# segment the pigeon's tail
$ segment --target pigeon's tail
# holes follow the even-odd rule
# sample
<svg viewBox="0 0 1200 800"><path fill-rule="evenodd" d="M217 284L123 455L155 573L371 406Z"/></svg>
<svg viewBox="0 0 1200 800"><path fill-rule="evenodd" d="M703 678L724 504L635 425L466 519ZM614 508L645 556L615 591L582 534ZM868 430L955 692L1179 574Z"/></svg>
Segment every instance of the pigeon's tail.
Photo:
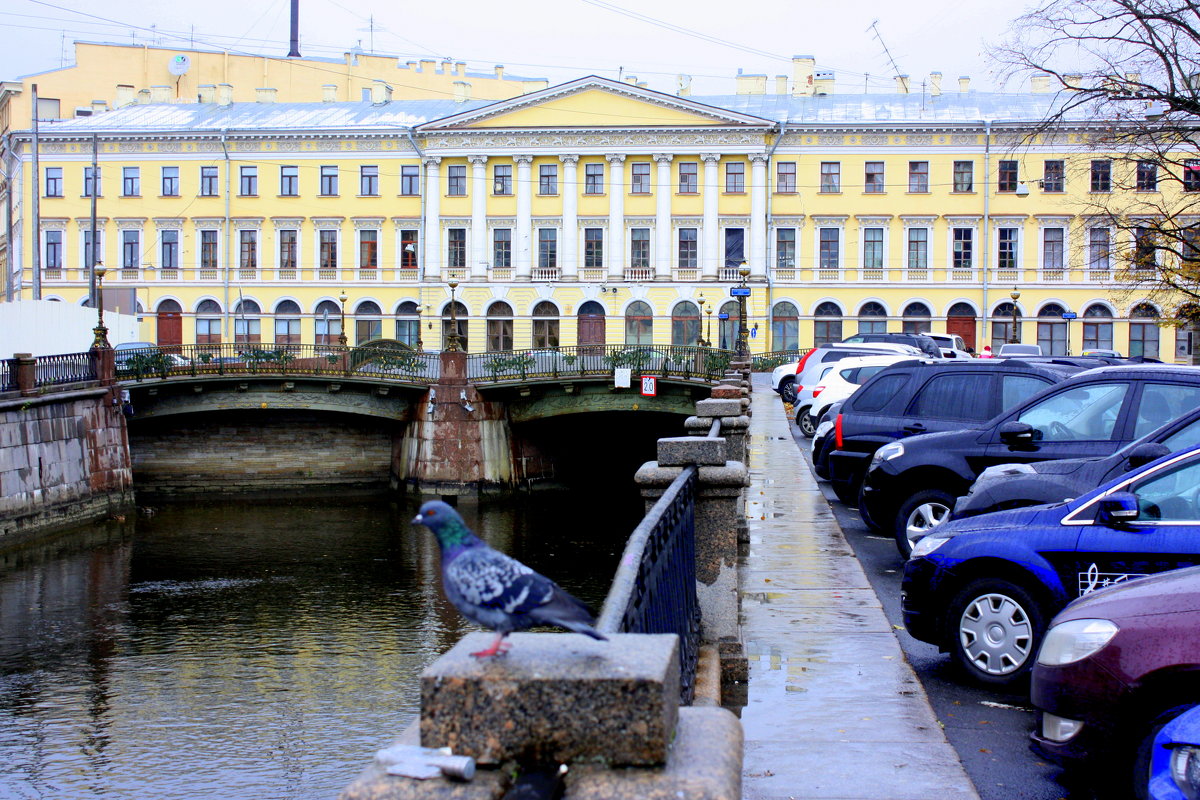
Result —
<svg viewBox="0 0 1200 800"><path fill-rule="evenodd" d="M596 640L607 641L607 637L594 629L594 619L588 608L579 600L556 586L552 598L538 610L536 615L541 622L584 634Z"/></svg>

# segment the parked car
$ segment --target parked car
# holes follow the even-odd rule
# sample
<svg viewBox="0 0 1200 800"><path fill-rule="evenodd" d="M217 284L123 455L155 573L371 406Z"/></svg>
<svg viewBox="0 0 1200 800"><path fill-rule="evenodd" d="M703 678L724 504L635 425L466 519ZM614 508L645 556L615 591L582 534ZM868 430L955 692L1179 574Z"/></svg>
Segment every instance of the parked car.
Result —
<svg viewBox="0 0 1200 800"><path fill-rule="evenodd" d="M904 568L901 600L905 626L911 635L948 652L968 676L984 684L1004 685L1016 682L1028 672L1050 619L1073 599L1103 587L1155 573L1200 564L1200 449L1199 445L1158 460L1067 503L1016 509L948 522L917 542Z"/></svg>
<svg viewBox="0 0 1200 800"><path fill-rule="evenodd" d="M1200 368L1155 364L1098 367L1073 376L985 422L890 443L876 450L864 478L860 511L883 531L894 534L901 554L909 552L914 541L948 519L958 497L965 494L983 469L997 464L1108 455L1200 404ZM960 398L947 394L940 403L966 405L977 402L974 397Z"/></svg>
<svg viewBox="0 0 1200 800"><path fill-rule="evenodd" d="M838 497L848 504L857 505L863 478L877 449L891 442L929 432L979 427L1004 410L1081 370L1073 364L1029 364L1013 360L941 359L936 362L905 361L891 366L876 374L845 401L834 425L834 448L828 455L828 476Z"/></svg>
<svg viewBox="0 0 1200 800"><path fill-rule="evenodd" d="M940 347L928 334L916 334L885 332L883 333L860 333L843 339L843 343L852 344L885 343L905 344L915 347L929 358L942 358L942 353Z"/></svg>
<svg viewBox="0 0 1200 800"><path fill-rule="evenodd" d="M850 358L835 363L818 381L812 389L812 399L808 409L809 420L808 425L801 427L802 433L806 430L813 432L826 410L836 402L842 401L854 393L861 385L887 366L913 358L908 355L878 355Z"/></svg>
<svg viewBox="0 0 1200 800"><path fill-rule="evenodd" d="M164 350L156 343L140 341L120 343L114 346L114 362L118 375L131 374L144 374L168 371L176 366L187 366L191 362L181 355Z"/></svg>
<svg viewBox="0 0 1200 800"><path fill-rule="evenodd" d="M829 454L834 448L834 421L842 406L844 401L837 401L828 407L818 423L811 443L810 456L814 471L818 477L827 480L829 479Z"/></svg>
<svg viewBox="0 0 1200 800"><path fill-rule="evenodd" d="M1115 350L1098 348L1081 350L1081 356L1109 357L1114 358L1123 358L1122 354Z"/></svg>
<svg viewBox="0 0 1200 800"><path fill-rule="evenodd" d="M1085 596L1067 606L1050 623L1031 671L1031 701L1040 714L1032 739L1034 749L1047 758L1111 788L1121 797L1195 797L1199 794L1152 792L1154 782L1174 784L1169 776L1171 755L1164 743L1191 745L1191 786L1200 791L1200 738L1200 718L1192 722L1190 741L1176 742L1176 736L1184 732L1181 724L1168 731L1164 726L1200 702L1200 571L1194 567L1127 581Z"/></svg>
<svg viewBox="0 0 1200 800"><path fill-rule="evenodd" d="M1193 800L1200 797L1200 706L1186 711L1163 727L1154 739L1151 757L1149 788L1149 800Z"/></svg>
<svg viewBox="0 0 1200 800"><path fill-rule="evenodd" d="M1106 457L1003 464L985 468L965 496L957 498L953 518L963 518L1002 509L1064 501L1080 495L1124 473L1171 453L1200 442L1200 408L1194 408L1177 418Z"/></svg>
<svg viewBox="0 0 1200 800"><path fill-rule="evenodd" d="M944 334L927 332L923 334L934 340L940 349L943 357L948 358L970 358L974 357L973 351L968 347L962 337L956 334Z"/></svg>
<svg viewBox="0 0 1200 800"><path fill-rule="evenodd" d="M1004 358L1028 356L1040 356L1043 354L1040 345L1013 343L1007 343L1000 346L995 355L999 358Z"/></svg>

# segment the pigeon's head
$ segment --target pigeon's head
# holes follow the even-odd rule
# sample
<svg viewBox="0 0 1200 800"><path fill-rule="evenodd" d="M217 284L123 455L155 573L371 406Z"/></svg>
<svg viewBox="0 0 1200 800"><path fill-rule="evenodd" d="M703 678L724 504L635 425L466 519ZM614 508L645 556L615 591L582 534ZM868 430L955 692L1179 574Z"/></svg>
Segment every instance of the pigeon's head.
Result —
<svg viewBox="0 0 1200 800"><path fill-rule="evenodd" d="M420 524L426 526L434 533L442 547L465 544L474 537L457 511L450 505L442 501L430 501L425 503L420 507L419 512L412 520L414 524Z"/></svg>

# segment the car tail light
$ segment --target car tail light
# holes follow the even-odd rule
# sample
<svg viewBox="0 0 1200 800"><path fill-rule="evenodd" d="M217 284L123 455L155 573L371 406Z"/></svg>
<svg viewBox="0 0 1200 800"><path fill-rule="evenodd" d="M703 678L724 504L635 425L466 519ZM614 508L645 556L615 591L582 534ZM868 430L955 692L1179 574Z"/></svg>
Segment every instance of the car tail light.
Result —
<svg viewBox="0 0 1200 800"><path fill-rule="evenodd" d="M836 417L834 429L835 433L835 444L837 449L842 449L843 445L843 415L839 413Z"/></svg>
<svg viewBox="0 0 1200 800"><path fill-rule="evenodd" d="M825 387L823 385L819 385L813 388L813 397L814 399L823 391Z"/></svg>

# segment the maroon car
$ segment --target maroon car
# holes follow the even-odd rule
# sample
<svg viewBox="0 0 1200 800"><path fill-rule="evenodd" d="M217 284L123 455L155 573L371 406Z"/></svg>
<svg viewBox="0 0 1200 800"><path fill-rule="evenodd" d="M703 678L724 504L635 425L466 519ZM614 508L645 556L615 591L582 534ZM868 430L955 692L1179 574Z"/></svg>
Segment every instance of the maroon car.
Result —
<svg viewBox="0 0 1200 800"><path fill-rule="evenodd" d="M1200 704L1200 567L1166 572L1121 583L1078 598L1055 617L1045 637L1032 672L1031 699L1039 711L1039 727L1032 735L1034 749L1049 759L1079 770L1094 782L1133 787L1122 795L1146 798L1150 747L1157 730L1186 710Z"/></svg>

